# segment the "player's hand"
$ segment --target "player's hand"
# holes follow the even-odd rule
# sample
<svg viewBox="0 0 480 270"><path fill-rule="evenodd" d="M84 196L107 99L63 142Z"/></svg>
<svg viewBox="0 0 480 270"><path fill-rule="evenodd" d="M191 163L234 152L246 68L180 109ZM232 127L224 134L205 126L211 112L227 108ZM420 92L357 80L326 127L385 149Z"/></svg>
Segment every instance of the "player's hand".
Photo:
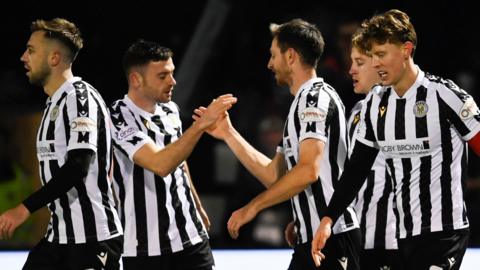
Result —
<svg viewBox="0 0 480 270"><path fill-rule="evenodd" d="M234 128L233 127L230 120L228 112L224 112L224 114L220 116L219 117L215 123L208 127L205 131L210 135L215 138L220 140L224 140L232 133ZM196 121L198 120L204 115L207 108L203 107L200 107L194 110L195 114L191 117Z"/></svg>
<svg viewBox="0 0 480 270"><path fill-rule="evenodd" d="M30 216L30 212L28 210L23 204L20 204L16 207L8 210L3 213L0 217L0 239L9 239L12 237L15 230L19 226Z"/></svg>
<svg viewBox="0 0 480 270"><path fill-rule="evenodd" d="M237 239L239 235L239 231L242 226L247 223L251 221L257 215L257 211L252 208L249 203L247 205L233 212L227 223L227 227L230 235L233 239Z"/></svg>
<svg viewBox="0 0 480 270"><path fill-rule="evenodd" d="M231 108L237 101L237 98L230 94L226 94L220 96L212 101L207 108L201 107L193 111L196 113L192 116L195 120L195 123L203 130L210 128L210 126L214 125L220 117L224 117L227 110Z"/></svg>
<svg viewBox="0 0 480 270"><path fill-rule="evenodd" d="M294 248L297 240L297 235L294 229L294 222L292 221L289 223L288 223L285 229L284 233L286 242L287 242L290 247Z"/></svg>
<svg viewBox="0 0 480 270"><path fill-rule="evenodd" d="M322 252L322 250L325 246L326 242L330 236L331 234L331 230L332 222L331 218L330 218L326 216L321 219L321 220L320 224L317 230L312 242L311 253L313 259L316 266L319 267L321 263L321 261L325 259L325 255Z"/></svg>

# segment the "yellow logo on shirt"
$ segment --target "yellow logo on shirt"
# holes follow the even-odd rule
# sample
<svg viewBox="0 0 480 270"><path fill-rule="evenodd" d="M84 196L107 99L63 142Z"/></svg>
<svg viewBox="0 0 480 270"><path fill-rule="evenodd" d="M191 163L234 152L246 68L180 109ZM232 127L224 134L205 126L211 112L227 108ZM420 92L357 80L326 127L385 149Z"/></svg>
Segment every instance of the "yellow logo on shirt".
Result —
<svg viewBox="0 0 480 270"><path fill-rule="evenodd" d="M386 106L382 106L380 109L380 117L384 117L383 116L386 110Z"/></svg>

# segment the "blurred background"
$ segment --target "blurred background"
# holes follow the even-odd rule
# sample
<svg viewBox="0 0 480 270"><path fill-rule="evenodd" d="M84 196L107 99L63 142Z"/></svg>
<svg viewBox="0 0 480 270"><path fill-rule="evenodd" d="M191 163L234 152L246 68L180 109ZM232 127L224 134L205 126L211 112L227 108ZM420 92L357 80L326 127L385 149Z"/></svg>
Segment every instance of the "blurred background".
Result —
<svg viewBox="0 0 480 270"><path fill-rule="evenodd" d="M3 2L0 15L0 212L16 205L40 185L35 149L35 135L47 97L43 90L29 85L20 58L30 34L29 26L34 19L64 17L77 24L83 34L85 45L74 64L73 71L98 89L108 104L126 95L127 85L121 67L122 54L130 44L139 38L155 41L171 48L175 54L177 86L173 98L180 106L185 129L190 126L192 110L201 105L206 105L215 97L228 91L239 98L239 102L230 112L233 124L248 141L267 155L272 156L282 136L281 131L292 97L287 89L277 87L271 72L266 68L271 39L268 27L270 23L282 23L294 18L302 18L316 24L324 34L326 49L318 68L318 73L337 90L344 101L348 112L361 97L354 94L348 73L350 37L363 19L392 8L397 8L409 13L419 38L415 61L423 70L445 78L451 79L474 96L479 104L480 52L478 48L479 19L472 1L437 1L430 3L415 1L279 1L262 0L252 1L215 0L177 1L19 1L7 5ZM292 217L288 202L266 210L242 229L238 241L231 240L226 229L226 223L232 211L238 209L264 189L238 162L225 144L205 135L188 160L194 182L212 221L211 242L213 248L285 248L283 229ZM471 226L471 247L480 245L480 160L471 154L465 195ZM28 249L43 236L49 213L43 208L18 230L13 241L0 241L1 249Z"/></svg>

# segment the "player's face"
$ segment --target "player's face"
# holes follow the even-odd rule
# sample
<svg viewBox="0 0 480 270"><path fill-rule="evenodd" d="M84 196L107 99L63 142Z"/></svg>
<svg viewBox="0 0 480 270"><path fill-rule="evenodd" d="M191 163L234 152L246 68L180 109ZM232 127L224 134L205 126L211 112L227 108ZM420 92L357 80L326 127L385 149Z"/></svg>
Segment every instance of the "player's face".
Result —
<svg viewBox="0 0 480 270"><path fill-rule="evenodd" d="M169 60L163 61L152 61L148 64L143 73L142 87L141 88L144 95L147 99L157 102L161 103L165 103L171 101L173 89L176 84L176 81L173 76L175 67L172 58L167 59Z"/></svg>
<svg viewBox="0 0 480 270"><path fill-rule="evenodd" d="M349 72L352 78L353 82L354 92L358 94L367 94L375 84L380 82L380 77L377 72L372 65L372 57L360 52L358 48L353 47L351 53L351 59L352 63Z"/></svg>
<svg viewBox="0 0 480 270"><path fill-rule="evenodd" d="M49 45L44 36L44 31L34 31L31 35L29 40L27 44L27 47L20 60L24 63L24 66L27 71L26 74L29 79L29 83L40 86L44 86L47 82L51 74L51 69L49 65L48 66Z"/></svg>
<svg viewBox="0 0 480 270"><path fill-rule="evenodd" d="M371 48L372 58L372 62L373 66L376 70L380 77L383 85L396 85L401 79L405 72L407 65L408 55L404 54L404 49L402 44L396 44L388 42L384 44L373 43Z"/></svg>
<svg viewBox="0 0 480 270"><path fill-rule="evenodd" d="M268 67L275 75L276 82L280 86L287 86L289 83L289 79L291 71L287 64L285 53L282 53L278 45L276 37L272 41L270 51L271 56L268 63Z"/></svg>

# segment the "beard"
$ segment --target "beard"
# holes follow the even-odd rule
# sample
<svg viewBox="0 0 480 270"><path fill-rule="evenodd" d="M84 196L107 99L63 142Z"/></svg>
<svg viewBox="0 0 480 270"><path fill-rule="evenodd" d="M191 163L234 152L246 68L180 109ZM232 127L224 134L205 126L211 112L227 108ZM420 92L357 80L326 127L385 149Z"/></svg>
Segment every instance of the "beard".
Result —
<svg viewBox="0 0 480 270"><path fill-rule="evenodd" d="M42 87L46 85L47 81L51 74L51 71L49 67L44 63L37 72L33 73L32 70L29 77L29 82L33 85L39 86Z"/></svg>
<svg viewBox="0 0 480 270"><path fill-rule="evenodd" d="M283 87L288 86L288 75L284 72L276 71L275 74L275 79L278 86Z"/></svg>

